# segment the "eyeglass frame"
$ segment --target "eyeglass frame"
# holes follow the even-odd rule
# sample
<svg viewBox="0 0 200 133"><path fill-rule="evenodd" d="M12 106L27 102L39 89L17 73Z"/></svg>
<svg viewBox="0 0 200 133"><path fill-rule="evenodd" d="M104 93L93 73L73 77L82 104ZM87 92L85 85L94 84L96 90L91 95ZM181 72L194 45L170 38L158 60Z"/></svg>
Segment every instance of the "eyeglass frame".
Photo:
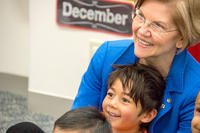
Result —
<svg viewBox="0 0 200 133"><path fill-rule="evenodd" d="M166 28L166 27L163 26L163 28L161 24L159 27L158 23L159 25L159 22L153 21L148 20L147 26L153 31L155 32L164 33L176 31L178 31L178 29L171 29L171 30ZM144 26L147 21L147 20L142 12L139 8L135 8L132 13L132 20L134 23L134 20L137 16L139 20L140 18L140 21L143 21L138 23L140 23L140 27Z"/></svg>

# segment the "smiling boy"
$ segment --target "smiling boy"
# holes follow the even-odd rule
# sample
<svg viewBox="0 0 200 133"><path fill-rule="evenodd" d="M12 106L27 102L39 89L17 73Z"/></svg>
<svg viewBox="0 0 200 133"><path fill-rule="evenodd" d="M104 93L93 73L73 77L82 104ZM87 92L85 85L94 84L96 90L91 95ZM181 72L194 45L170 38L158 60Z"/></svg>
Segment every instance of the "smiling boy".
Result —
<svg viewBox="0 0 200 133"><path fill-rule="evenodd" d="M165 85L165 81L159 72L155 69L149 66L144 65L137 63L139 64L121 66L117 66L117 69L113 72L111 74L108 81L108 89L107 94L103 102L103 111L106 117L111 124L113 133L143 133L147 132L147 129L150 123L156 116L160 107L163 95Z"/></svg>

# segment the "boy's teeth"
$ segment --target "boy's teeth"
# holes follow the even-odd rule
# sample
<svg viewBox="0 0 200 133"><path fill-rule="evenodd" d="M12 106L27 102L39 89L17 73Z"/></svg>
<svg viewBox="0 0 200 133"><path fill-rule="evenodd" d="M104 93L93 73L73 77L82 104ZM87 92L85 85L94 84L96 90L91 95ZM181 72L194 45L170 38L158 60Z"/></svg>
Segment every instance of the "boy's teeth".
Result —
<svg viewBox="0 0 200 133"><path fill-rule="evenodd" d="M109 112L110 116L118 117L119 116L111 112Z"/></svg>

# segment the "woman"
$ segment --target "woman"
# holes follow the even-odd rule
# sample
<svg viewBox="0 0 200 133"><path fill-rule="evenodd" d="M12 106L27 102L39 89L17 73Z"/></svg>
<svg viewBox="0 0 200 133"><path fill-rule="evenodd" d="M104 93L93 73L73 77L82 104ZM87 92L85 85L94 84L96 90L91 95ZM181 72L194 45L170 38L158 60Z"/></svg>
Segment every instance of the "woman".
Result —
<svg viewBox="0 0 200 133"><path fill-rule="evenodd" d="M133 64L137 62L149 65L152 65L157 68L166 80L166 86L163 100L161 108L157 116L151 124L148 132L155 133L176 133L174 132L183 133L187 133L191 132L191 120L193 116L194 105L197 92L200 90L200 64L194 60L194 58L190 55L186 49L190 44L194 44L200 41L200 0L140 0L136 1L135 9L133 12L133 38L134 42L131 40L125 40L106 42L99 48L93 57L82 79L78 93L74 101L72 108L76 108L84 106L93 106L101 108L103 100L106 94L107 80L110 72L113 71L112 64Z"/></svg>

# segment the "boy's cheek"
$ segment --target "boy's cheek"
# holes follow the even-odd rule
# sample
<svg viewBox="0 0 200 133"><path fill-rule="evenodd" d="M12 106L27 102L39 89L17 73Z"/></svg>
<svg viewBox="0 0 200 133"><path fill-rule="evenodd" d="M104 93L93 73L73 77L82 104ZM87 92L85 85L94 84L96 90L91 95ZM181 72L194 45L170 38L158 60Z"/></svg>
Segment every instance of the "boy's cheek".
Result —
<svg viewBox="0 0 200 133"><path fill-rule="evenodd" d="M200 116L194 116L192 120L191 126L192 124L192 130L197 130L194 128L199 128L200 131Z"/></svg>

